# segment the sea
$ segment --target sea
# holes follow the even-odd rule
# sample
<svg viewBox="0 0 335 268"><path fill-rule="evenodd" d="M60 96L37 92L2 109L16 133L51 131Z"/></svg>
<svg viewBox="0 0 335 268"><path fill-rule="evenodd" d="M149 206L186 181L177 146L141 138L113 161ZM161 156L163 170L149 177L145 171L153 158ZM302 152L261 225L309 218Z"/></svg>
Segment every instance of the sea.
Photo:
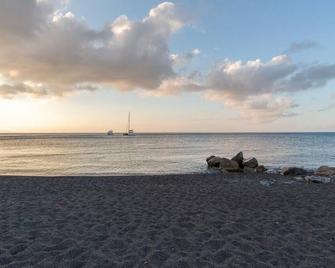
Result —
<svg viewBox="0 0 335 268"><path fill-rule="evenodd" d="M271 170L275 170L285 166L297 166L312 170L322 165L335 166L335 133L325 133L157 133L153 134L145 133L139 133L134 136L124 136L116 134L111 137L103 133L81 134L0 134L0 175L39 175L46 176L83 175L125 175L158 174L203 173L207 173L206 158L211 155L223 156L230 158L240 151L243 151L245 157L256 157L261 165L262 163Z"/></svg>

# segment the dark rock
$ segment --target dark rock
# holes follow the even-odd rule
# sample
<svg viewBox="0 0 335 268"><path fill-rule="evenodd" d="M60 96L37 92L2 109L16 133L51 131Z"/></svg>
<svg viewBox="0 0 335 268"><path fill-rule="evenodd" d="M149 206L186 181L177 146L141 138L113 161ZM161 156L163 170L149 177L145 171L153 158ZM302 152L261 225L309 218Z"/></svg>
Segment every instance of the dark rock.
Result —
<svg viewBox="0 0 335 268"><path fill-rule="evenodd" d="M214 155L209 156L211 157L206 158L206 162L208 163L211 159L215 157Z"/></svg>
<svg viewBox="0 0 335 268"><path fill-rule="evenodd" d="M234 171L232 172L240 171L240 168L237 162L226 158L221 158L220 165L220 169L222 169L228 171Z"/></svg>
<svg viewBox="0 0 335 268"><path fill-rule="evenodd" d="M292 176L307 175L308 173L309 172L305 170L305 169L297 167L284 167L282 170L282 174L285 176Z"/></svg>
<svg viewBox="0 0 335 268"><path fill-rule="evenodd" d="M220 168L221 159L223 158L219 157L213 156L215 157L209 157L211 158L207 161L208 167L209 168Z"/></svg>
<svg viewBox="0 0 335 268"><path fill-rule="evenodd" d="M243 152L240 152L234 156L231 160L234 161L236 161L239 165L240 168L243 168Z"/></svg>
<svg viewBox="0 0 335 268"><path fill-rule="evenodd" d="M266 171L267 169L263 166L265 165L260 165L256 167L255 170L257 173L262 173Z"/></svg>
<svg viewBox="0 0 335 268"><path fill-rule="evenodd" d="M244 167L255 168L258 166L258 162L256 158L254 157L244 160L243 161L243 165Z"/></svg>
<svg viewBox="0 0 335 268"><path fill-rule="evenodd" d="M324 166L320 166L315 172L315 175L320 176L335 176L335 167Z"/></svg>

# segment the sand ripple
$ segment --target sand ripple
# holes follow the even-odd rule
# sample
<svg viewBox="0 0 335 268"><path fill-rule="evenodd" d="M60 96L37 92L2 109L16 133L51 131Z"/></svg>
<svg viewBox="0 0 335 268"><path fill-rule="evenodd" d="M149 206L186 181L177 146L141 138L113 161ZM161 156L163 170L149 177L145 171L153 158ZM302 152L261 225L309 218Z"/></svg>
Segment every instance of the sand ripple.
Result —
<svg viewBox="0 0 335 268"><path fill-rule="evenodd" d="M217 175L184 175L141 177L85 178L0 178L0 267L197 267L335 267L335 184L321 185L295 182L291 184L282 183L277 175L247 175L232 174L227 178ZM277 182L271 188L263 187L259 181L270 176Z"/></svg>

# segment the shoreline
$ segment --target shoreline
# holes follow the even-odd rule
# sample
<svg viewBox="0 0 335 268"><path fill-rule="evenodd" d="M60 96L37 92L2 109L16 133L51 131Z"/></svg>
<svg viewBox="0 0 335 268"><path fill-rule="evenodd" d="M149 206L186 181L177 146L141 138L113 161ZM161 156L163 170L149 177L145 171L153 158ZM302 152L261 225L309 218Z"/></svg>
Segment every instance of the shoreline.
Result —
<svg viewBox="0 0 335 268"><path fill-rule="evenodd" d="M333 231L335 227L335 183L321 184L299 182L281 175L231 173L227 174L207 174L135 176L73 177L0 176L0 266L9 267L35 266L40 267L57 266L70 267L135 267L206 267L239 266L248 267L295 266L314 266L333 267L335 263L335 239ZM274 183L269 187L262 185L261 180L270 180Z"/></svg>
<svg viewBox="0 0 335 268"><path fill-rule="evenodd" d="M99 177L103 178L124 177L148 177L179 176L185 176L196 175L211 176L223 174L219 170L209 169L205 163L204 165L203 171L197 171L181 173L182 172L172 173L99 173L93 174L89 173L85 174L79 174L63 175L65 174L57 175L36 175L32 174L28 175L18 175L14 174L10 175L5 174L5 175L0 174L0 179L5 178L82 178ZM263 174L272 175L278 175L282 176L282 169L286 166L281 166L275 167L265 166L266 170ZM312 173L316 171L320 165L313 168L306 168L302 166L293 166L298 167L303 169L308 172ZM248 176L251 173L247 173ZM229 173L234 174L235 172ZM242 172L241 174L246 174Z"/></svg>
<svg viewBox="0 0 335 268"><path fill-rule="evenodd" d="M119 178L129 177L127 178L138 177L160 177L181 176L203 175L213 176L211 175L217 175L220 173L210 173L195 172L191 173L178 173L156 174L120 174L106 175L102 174L90 175L92 174L82 175L46 175L0 175L0 180L3 179L13 178L30 179L38 178L39 179L65 179L69 178L76 179L83 178L81 179L98 178L112 178L110 179L121 177Z"/></svg>

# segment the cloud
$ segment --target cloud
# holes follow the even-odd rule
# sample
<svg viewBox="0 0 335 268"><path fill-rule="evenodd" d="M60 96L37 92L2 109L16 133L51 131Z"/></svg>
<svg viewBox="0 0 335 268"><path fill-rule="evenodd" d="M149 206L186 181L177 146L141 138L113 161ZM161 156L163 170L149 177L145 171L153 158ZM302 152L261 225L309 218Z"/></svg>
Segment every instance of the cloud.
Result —
<svg viewBox="0 0 335 268"><path fill-rule="evenodd" d="M2 0L0 3L0 35L1 37L0 42L1 46L8 45L14 41L19 42L23 42L26 38L30 39L34 32L40 29L46 21L49 13L52 11L52 7L49 2L41 1L39 2L31 0L22 1L16 0Z"/></svg>
<svg viewBox="0 0 335 268"><path fill-rule="evenodd" d="M236 99L242 99L248 96L254 95L258 95L266 93L290 93L322 87L329 81L335 78L335 64L317 64L303 67L296 64L286 55L279 55L264 63L259 59L245 62L239 61L231 61L227 59L217 64L209 72L206 86L211 89L221 92L226 95Z"/></svg>
<svg viewBox="0 0 335 268"><path fill-rule="evenodd" d="M211 69L204 73L186 68L195 57L199 55L201 50L197 49L184 53L171 53L169 43L172 35L190 23L190 17L171 2L165 2L153 7L142 20L132 20L125 15L121 15L100 29L92 29L83 18L79 18L67 8L67 0L1 0L0 5L0 77L0 97L12 98L20 94L28 94L36 96L61 95L83 90L93 91L105 86L125 90L139 89L151 95L160 95L177 94L185 92L198 92L208 99L221 101L227 106L236 110L244 117L264 121L295 115L294 109L297 107L290 94L322 87L330 80L335 78L335 64L323 64L299 65L286 55L278 55L265 62L260 59L246 61L225 59L213 65ZM317 46L315 42L307 41L299 43L294 43L287 49L287 53L293 53Z"/></svg>
<svg viewBox="0 0 335 268"><path fill-rule="evenodd" d="M249 97L246 101L241 103L241 108L242 116L248 119L252 119L261 122L268 122L284 117L292 117L298 115L298 113L290 111L298 106L291 98L285 97L275 97L271 94L266 94L255 97Z"/></svg>
<svg viewBox="0 0 335 268"><path fill-rule="evenodd" d="M171 59L173 63L174 67L183 67L188 65L194 58L200 54L200 50L196 48L191 51L183 54L171 54Z"/></svg>
<svg viewBox="0 0 335 268"><path fill-rule="evenodd" d="M193 73L192 73L188 76L181 76L181 75L164 80L161 84L157 89L153 91L151 95L161 96L174 94L174 95L185 92L198 92L203 90L204 88L202 82L196 79L195 78Z"/></svg>
<svg viewBox="0 0 335 268"><path fill-rule="evenodd" d="M21 94L25 93L27 94L31 94L37 96L47 95L47 90L40 85L36 85L34 86L27 83L18 83L14 84L4 84L0 85L0 90L2 97L8 98L12 98L14 96L19 93Z"/></svg>
<svg viewBox="0 0 335 268"><path fill-rule="evenodd" d="M214 101L220 101L224 103L227 107L237 110L238 114L235 118L240 118L248 120L252 120L257 122L264 123L270 122L279 119L279 118L296 116L298 114L291 110L299 106L290 98L286 97L277 97L272 94L268 93L255 96L249 96L242 100L237 99L228 97L214 90L207 90L204 95L205 98Z"/></svg>
<svg viewBox="0 0 335 268"><path fill-rule="evenodd" d="M289 78L284 80L279 83L276 90L279 91L285 91L289 92L300 91L318 88L325 86L329 81L335 78L335 64L318 64L310 66L303 68L292 74Z"/></svg>
<svg viewBox="0 0 335 268"><path fill-rule="evenodd" d="M313 41L304 41L300 42L295 42L290 45L283 53L285 54L289 54L296 53L306 50L319 47L319 45L317 42Z"/></svg>
<svg viewBox="0 0 335 268"><path fill-rule="evenodd" d="M327 84L327 82L335 78L335 64L316 64L308 66L301 66L295 63L286 55L277 55L265 63L259 59L245 62L226 59L214 65L207 75L205 83L203 86L205 92L204 96L211 100L218 100L223 102L229 107L237 109L243 114L249 117L265 120L296 115L292 110L297 107L292 98L287 96L297 92L319 88Z"/></svg>
<svg viewBox="0 0 335 268"><path fill-rule="evenodd" d="M48 1L19 0L5 0L0 2L0 33L2 37L0 43L0 72L10 83L13 90L12 94L27 93L25 87L19 86L14 91L14 85L18 85L28 81L43 85L47 92L60 94L79 89L78 84L89 84L112 85L118 88L127 90L140 88L152 90L159 87L164 80L176 76L168 44L170 37L187 23L187 18L173 3L165 2L153 8L146 17L138 21L130 20L124 15L105 25L103 29L97 30L91 29L83 19L78 18L72 13L61 8L57 9ZM5 87L7 93L9 88Z"/></svg>
<svg viewBox="0 0 335 268"><path fill-rule="evenodd" d="M298 66L292 62L288 56L284 55L279 55L271 59L267 62L263 62L259 59L245 62L239 61L233 61L226 59L214 66L210 71L207 77L206 86L208 89L204 95L206 99L221 101L227 106L239 111L241 117L261 122L265 122L272 121L281 117L286 117L294 114L291 110L297 106L289 97L279 97L275 95L279 84L293 73L297 71Z"/></svg>
<svg viewBox="0 0 335 268"><path fill-rule="evenodd" d="M267 62L263 62L259 59L243 63L242 61L231 61L227 59L215 65L208 74L206 86L212 90L220 92L227 97L234 99L244 99L249 96L259 95L276 91L277 85L290 75L296 71L298 67L291 60L287 55L280 55L273 58Z"/></svg>

